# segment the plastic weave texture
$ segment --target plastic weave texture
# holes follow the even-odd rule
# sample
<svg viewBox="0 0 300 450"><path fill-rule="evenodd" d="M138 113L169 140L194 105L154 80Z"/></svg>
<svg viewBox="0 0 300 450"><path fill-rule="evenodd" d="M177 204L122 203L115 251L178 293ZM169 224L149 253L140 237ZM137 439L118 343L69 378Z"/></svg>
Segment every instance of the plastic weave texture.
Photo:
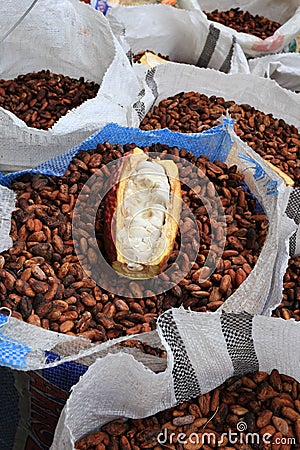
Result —
<svg viewBox="0 0 300 450"><path fill-rule="evenodd" d="M17 368L26 368L26 363L25 357L30 351L30 347L22 343L8 337L4 335L0 332L0 361L1 365L7 366L11 366ZM0 328L4 326L9 320L8 316L0 314Z"/></svg>
<svg viewBox="0 0 300 450"><path fill-rule="evenodd" d="M139 129L133 128L122 127L116 124L109 124L99 131L95 133L79 145L64 153L30 170L15 172L4 175L0 174L0 185L9 186L14 179L21 175L26 173L62 176L66 170L71 161L80 150L88 150L96 148L97 144L108 142L123 145L127 143L134 143L139 146L147 146L153 143L161 143L166 144L172 147L185 148L189 151L192 151L196 156L205 155L209 157L212 161L217 159L221 161L225 161L228 155L232 145L232 140L226 128L233 126L233 121L225 118L223 123L202 133L180 134L182 133L172 132L167 129L148 131L143 131Z"/></svg>
<svg viewBox="0 0 300 450"><path fill-rule="evenodd" d="M76 384L81 376L87 371L88 367L78 363L74 362L67 362L62 364L61 364L56 367L42 370L42 376L46 379L51 383L68 392L74 384ZM57 355L52 352L46 352L47 362L52 362L61 358Z"/></svg>

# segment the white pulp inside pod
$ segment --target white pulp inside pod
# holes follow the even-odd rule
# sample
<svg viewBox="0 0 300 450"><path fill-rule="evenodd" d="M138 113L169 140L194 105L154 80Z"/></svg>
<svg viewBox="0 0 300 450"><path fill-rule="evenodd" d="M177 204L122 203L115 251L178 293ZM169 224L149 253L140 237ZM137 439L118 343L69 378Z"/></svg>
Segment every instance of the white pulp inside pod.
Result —
<svg viewBox="0 0 300 450"><path fill-rule="evenodd" d="M142 270L144 265L149 265L164 253L167 244L163 229L165 223L170 201L170 186L169 181L163 166L154 161L141 161L133 172L128 180L124 194L124 202L120 206L124 226L118 232L116 238L116 245L118 252L122 254L129 270Z"/></svg>

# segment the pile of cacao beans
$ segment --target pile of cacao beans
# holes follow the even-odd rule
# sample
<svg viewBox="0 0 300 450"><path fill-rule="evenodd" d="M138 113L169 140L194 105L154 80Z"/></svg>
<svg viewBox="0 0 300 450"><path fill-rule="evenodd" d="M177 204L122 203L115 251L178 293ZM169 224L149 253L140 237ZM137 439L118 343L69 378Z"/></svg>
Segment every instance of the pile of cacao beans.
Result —
<svg viewBox="0 0 300 450"><path fill-rule="evenodd" d="M287 124L283 119L276 119L270 114L266 114L247 104L238 105L233 101L226 101L220 97L213 96L209 97L197 92L188 92L179 94L162 101L149 112L142 121L140 127L145 130L157 129L167 127L174 131L179 131L184 133L193 132L200 132L217 125L219 117L228 111L235 120L235 133L266 160L270 162L288 176L295 182L295 186L299 186L300 180L300 135L297 127ZM283 301L273 313L273 315L287 319L293 318L299 320L300 281L299 276L299 257L291 258L284 281Z"/></svg>
<svg viewBox="0 0 300 450"><path fill-rule="evenodd" d="M161 101L153 110L147 113L139 126L144 130L152 130L166 127L173 131L178 131L184 133L190 133L201 132L219 124L219 118L228 112L235 121L235 133L261 156L293 179L297 187L300 182L300 135L298 129L291 124L287 124L284 120L274 118L272 114L266 114L247 104L238 105L233 101L227 101L220 97L213 96L209 97L198 92L185 92Z"/></svg>
<svg viewBox="0 0 300 450"><path fill-rule="evenodd" d="M300 321L300 257L294 257L289 260L288 267L284 276L283 281L283 296L282 301L278 307L273 311L272 315L275 317L280 317L286 320L293 318L297 321Z"/></svg>
<svg viewBox="0 0 300 450"><path fill-rule="evenodd" d="M283 450L296 449L300 440L300 385L295 379L273 370L270 375L264 372L251 373L239 378L230 378L221 386L204 395L194 398L175 407L143 419L116 420L105 425L100 430L78 440L74 447L79 450L115 450L119 449L134 450L145 448L157 450L167 448L179 450L196 450L201 448L207 450L218 448L245 450L274 448ZM237 429L241 434L232 432Z"/></svg>
<svg viewBox="0 0 300 450"><path fill-rule="evenodd" d="M83 335L95 342L103 342L108 339L154 330L157 316L171 307L183 306L199 312L214 311L244 282L253 269L264 243L268 228L268 221L265 214L257 211L256 201L242 185L244 175L237 172L237 168L217 161L213 163L206 157L197 157L185 150L158 144L144 148L145 152L161 154L162 160L170 155L177 159L183 201L188 205L197 223L197 230L192 228L193 224L189 216L182 214L179 225L181 233L188 233L190 241L187 246L197 246L196 234L198 230L201 243L196 260L184 278L170 290L160 295L150 291L141 291L140 285L134 281L130 282L131 297L121 297L99 287L93 279L87 277L85 271L100 263L96 251L89 243L91 238L93 210L85 202L81 211L80 254L76 255L72 234L72 215L79 192L92 174L110 162L135 148L134 144L122 146L106 143L93 150L79 153L72 161L64 176L24 175L12 183L11 187L17 194L16 210L13 214L11 236L14 242L11 248L1 254L0 285L0 306L8 308L12 311L12 316L45 329L72 335ZM224 250L213 274L204 282L197 281L209 272L209 266L215 260L207 261L212 239L209 212L222 206L227 223L219 222L219 236L215 245L224 245ZM178 233L173 250L169 256L168 264L177 263L177 271L186 271L190 263L188 250L177 260L180 247L180 237ZM96 218L96 232L100 249L104 249L104 241L109 237L102 232L106 211L101 207ZM220 199L219 207L214 198L214 188ZM225 239L221 232L223 226L227 226ZM195 188L187 187L194 178ZM99 179L96 184L100 185L106 181ZM197 180L202 176L201 189ZM202 202L201 197L207 199L206 206ZM193 164L185 167L184 160Z"/></svg>
<svg viewBox="0 0 300 450"><path fill-rule="evenodd" d="M59 74L55 74L46 69L38 72L28 73L24 75L20 75L13 80L0 80L0 106L13 113L30 127L40 129L46 130L50 128L64 115L70 110L77 107L87 100L95 97L98 91L99 87L98 83L84 81L83 76L78 80Z"/></svg>

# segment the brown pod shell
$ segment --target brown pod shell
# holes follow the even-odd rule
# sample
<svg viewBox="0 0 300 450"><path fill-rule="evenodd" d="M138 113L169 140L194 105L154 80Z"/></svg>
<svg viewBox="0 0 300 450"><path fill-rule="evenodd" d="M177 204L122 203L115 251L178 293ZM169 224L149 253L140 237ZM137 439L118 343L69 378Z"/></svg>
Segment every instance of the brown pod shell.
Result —
<svg viewBox="0 0 300 450"><path fill-rule="evenodd" d="M119 230L128 229L125 225L125 207L123 207L127 192L128 182L132 174L138 169L138 165L143 162L149 160L149 156L136 146L133 150L125 154L117 167L117 169L112 176L112 188L106 197L104 203L104 239L105 250L109 261L114 269L122 275L128 278L141 279L150 278L157 275L163 271L172 252L177 233L181 210L181 185L179 180L178 169L174 161L155 159L152 162L159 164L162 168L169 185L169 201L165 211L164 222L160 229L161 233L165 238L163 251L151 255L151 261L144 261L131 264L127 257L120 251L121 245L119 238ZM149 207L147 206L150 210L151 205L149 200Z"/></svg>

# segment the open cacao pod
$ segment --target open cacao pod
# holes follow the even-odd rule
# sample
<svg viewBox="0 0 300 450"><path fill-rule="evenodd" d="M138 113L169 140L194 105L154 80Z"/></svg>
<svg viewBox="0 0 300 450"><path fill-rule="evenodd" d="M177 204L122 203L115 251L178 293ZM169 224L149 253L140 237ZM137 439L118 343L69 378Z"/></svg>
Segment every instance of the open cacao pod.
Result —
<svg viewBox="0 0 300 450"><path fill-rule="evenodd" d="M178 224L180 217L182 201L181 196L181 185L179 180L178 169L173 160L152 159L137 146L133 151L128 152L121 160L117 170L112 176L112 188L107 195L104 204L104 222L105 248L108 260L116 271L125 277L138 279L154 277L163 271L173 248L178 228Z"/></svg>

